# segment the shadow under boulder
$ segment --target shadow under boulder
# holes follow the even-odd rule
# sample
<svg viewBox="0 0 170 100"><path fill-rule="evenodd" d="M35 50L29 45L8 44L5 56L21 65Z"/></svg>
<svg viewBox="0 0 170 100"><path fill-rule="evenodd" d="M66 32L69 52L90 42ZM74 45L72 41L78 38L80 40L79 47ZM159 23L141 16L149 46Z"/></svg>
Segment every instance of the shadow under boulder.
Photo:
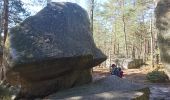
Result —
<svg viewBox="0 0 170 100"><path fill-rule="evenodd" d="M19 25L11 29L9 33L6 41L3 62L3 67L5 75L5 80L12 85L21 85L21 89L20 96L26 98L41 97L60 90L88 83L92 81L91 68L101 63L106 60L106 56L98 49L97 49L93 39L92 34L90 30L90 24L87 12L76 4L67 2L61 3L50 3L43 9L35 15L30 17L25 20Z"/></svg>

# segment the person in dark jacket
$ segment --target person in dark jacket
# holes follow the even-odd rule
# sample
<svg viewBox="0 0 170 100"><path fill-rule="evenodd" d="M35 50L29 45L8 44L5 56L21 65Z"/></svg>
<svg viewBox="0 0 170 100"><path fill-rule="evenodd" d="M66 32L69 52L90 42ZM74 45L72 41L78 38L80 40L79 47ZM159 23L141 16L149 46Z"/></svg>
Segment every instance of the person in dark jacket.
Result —
<svg viewBox="0 0 170 100"><path fill-rule="evenodd" d="M111 75L115 75L121 78L123 77L123 72L121 68L116 66L115 64L112 64L111 68L112 67Z"/></svg>

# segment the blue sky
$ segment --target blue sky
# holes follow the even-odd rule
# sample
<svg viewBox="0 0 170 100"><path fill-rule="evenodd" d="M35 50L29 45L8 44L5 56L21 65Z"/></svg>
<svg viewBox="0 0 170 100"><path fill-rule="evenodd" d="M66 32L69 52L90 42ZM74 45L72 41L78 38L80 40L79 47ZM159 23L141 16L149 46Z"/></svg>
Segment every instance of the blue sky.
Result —
<svg viewBox="0 0 170 100"><path fill-rule="evenodd" d="M32 0L22 0L25 5L23 6L31 12L31 15L33 15L39 11L43 8L43 5L41 4L36 4L32 2L30 1ZM87 10L86 0L52 0L52 2L70 2L77 3L85 9Z"/></svg>
<svg viewBox="0 0 170 100"><path fill-rule="evenodd" d="M25 5L24 5L26 9L28 9L31 13L31 15L34 15L35 14L43 8L43 5L39 3L36 4L36 3L30 1L39 1L37 0L22 0ZM87 1L91 1L89 0L50 0L53 2L71 2L76 3L83 7L83 8L87 10L87 3L90 3ZM95 2L100 2L102 3L108 0L95 0Z"/></svg>

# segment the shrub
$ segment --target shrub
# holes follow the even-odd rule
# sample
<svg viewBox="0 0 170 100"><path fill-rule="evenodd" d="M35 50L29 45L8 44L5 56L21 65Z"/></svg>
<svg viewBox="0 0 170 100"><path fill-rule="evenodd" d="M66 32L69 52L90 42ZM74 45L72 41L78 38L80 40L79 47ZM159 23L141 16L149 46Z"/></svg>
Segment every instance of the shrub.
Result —
<svg viewBox="0 0 170 100"><path fill-rule="evenodd" d="M151 82L156 83L166 82L170 80L169 79L165 72L163 71L162 71L155 70L147 74L146 78Z"/></svg>
<svg viewBox="0 0 170 100"><path fill-rule="evenodd" d="M11 95L12 95L10 91L6 88L4 88L4 87L0 85L0 100L11 100Z"/></svg>

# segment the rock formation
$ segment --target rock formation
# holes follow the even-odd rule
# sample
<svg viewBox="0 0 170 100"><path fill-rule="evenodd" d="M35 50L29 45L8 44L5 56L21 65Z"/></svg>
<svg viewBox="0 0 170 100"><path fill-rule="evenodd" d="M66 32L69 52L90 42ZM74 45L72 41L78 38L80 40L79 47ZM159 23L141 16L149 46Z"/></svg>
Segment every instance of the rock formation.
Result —
<svg viewBox="0 0 170 100"><path fill-rule="evenodd" d="M169 76L170 78L170 0L158 0L157 2L157 6L155 10L156 20L156 25L159 31L158 35L158 39L160 51L161 59L162 61L165 65L167 73Z"/></svg>
<svg viewBox="0 0 170 100"><path fill-rule="evenodd" d="M90 24L88 16L86 11L76 4L67 2L60 3L50 3L43 9L35 15L28 18L19 25L11 29L9 33L6 41L3 66L7 82L13 85L21 84L21 97L39 97L44 96L62 89L73 87L78 85L85 84L91 82L92 78L91 73L91 68L97 65L106 60L106 56L98 49L96 47L90 29Z"/></svg>

